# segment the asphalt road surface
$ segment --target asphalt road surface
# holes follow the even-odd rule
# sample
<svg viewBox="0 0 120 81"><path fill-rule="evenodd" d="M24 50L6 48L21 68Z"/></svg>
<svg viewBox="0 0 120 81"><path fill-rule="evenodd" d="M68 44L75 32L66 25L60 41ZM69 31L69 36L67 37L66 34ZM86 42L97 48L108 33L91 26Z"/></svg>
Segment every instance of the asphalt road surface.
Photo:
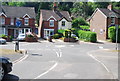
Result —
<svg viewBox="0 0 120 81"><path fill-rule="evenodd" d="M90 55L90 53L96 51L100 49L100 46L104 46L105 45L97 44L78 43L73 43L55 42L56 43L50 42L43 42L31 43L21 42L20 45L20 49L26 49L28 52L24 59L23 59L19 62L15 64L14 63L13 70L10 74L5 77L9 79L12 78L17 80L20 79L114 79L114 77L112 73L108 70L106 66ZM14 48L14 44L10 43L10 44L2 47L4 48ZM111 48L115 45L111 46L108 47Z"/></svg>

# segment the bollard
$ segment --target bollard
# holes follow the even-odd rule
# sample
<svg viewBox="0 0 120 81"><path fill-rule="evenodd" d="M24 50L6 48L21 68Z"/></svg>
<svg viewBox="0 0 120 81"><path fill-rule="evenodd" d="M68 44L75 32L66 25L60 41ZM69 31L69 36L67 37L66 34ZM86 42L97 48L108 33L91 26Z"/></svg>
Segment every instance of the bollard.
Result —
<svg viewBox="0 0 120 81"><path fill-rule="evenodd" d="M15 43L15 52L19 51L19 42L17 40Z"/></svg>

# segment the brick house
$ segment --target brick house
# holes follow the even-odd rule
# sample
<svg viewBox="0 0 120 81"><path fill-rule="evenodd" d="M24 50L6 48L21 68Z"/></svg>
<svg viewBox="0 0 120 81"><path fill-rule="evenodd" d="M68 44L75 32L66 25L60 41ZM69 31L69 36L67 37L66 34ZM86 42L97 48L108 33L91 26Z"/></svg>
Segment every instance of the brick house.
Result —
<svg viewBox="0 0 120 81"><path fill-rule="evenodd" d="M69 13L66 11L61 11L57 10L57 8L56 4L54 4L53 9L54 10L41 10L40 13L40 18L38 32L39 35L38 36L42 38L46 38L50 36L52 36L56 33L58 29L67 29L71 28L71 22L72 20Z"/></svg>
<svg viewBox="0 0 120 81"><path fill-rule="evenodd" d="M18 33L21 34L25 34L27 32L34 32L35 30L35 11L33 7L17 7L5 6L1 6L0 9L1 10L0 13L0 20L2 27L0 27L0 34L4 34L9 36L13 36L15 39L18 35ZM19 20L21 21L21 26L19 28L19 33L18 31L18 27L16 27L16 21Z"/></svg>
<svg viewBox="0 0 120 81"><path fill-rule="evenodd" d="M88 18L90 25L90 30L97 33L97 39L100 40L106 40L108 37L108 29L110 25L112 25L119 24L120 26L120 10L113 9L111 4L109 5L108 6L105 10L105 8L97 8L89 19ZM113 15L109 16L111 15L109 14L115 14Z"/></svg>

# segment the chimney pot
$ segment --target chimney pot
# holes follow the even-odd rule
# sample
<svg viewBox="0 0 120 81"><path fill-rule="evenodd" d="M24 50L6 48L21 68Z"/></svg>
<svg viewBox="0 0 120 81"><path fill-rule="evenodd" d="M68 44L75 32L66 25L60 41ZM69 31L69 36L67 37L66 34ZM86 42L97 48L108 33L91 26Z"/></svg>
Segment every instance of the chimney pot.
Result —
<svg viewBox="0 0 120 81"><path fill-rule="evenodd" d="M57 10L57 6L55 2L54 1L53 7L53 11L56 11Z"/></svg>
<svg viewBox="0 0 120 81"><path fill-rule="evenodd" d="M109 4L107 8L108 9L111 11L112 9L112 4Z"/></svg>

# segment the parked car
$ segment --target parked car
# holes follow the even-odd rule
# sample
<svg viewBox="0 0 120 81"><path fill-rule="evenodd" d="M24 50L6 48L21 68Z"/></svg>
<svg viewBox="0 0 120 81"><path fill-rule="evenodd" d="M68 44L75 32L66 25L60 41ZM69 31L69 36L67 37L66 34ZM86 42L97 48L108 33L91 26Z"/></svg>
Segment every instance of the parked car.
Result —
<svg viewBox="0 0 120 81"><path fill-rule="evenodd" d="M26 35L24 34L19 34L17 38L17 40L25 40Z"/></svg>
<svg viewBox="0 0 120 81"><path fill-rule="evenodd" d="M78 39L78 38L75 34L71 34L72 37L76 38L77 41Z"/></svg>
<svg viewBox="0 0 120 81"><path fill-rule="evenodd" d="M9 58L5 57L0 57L0 81L2 80L5 75L12 71L12 63Z"/></svg>
<svg viewBox="0 0 120 81"><path fill-rule="evenodd" d="M2 38L0 38L0 44L6 44L6 40Z"/></svg>

